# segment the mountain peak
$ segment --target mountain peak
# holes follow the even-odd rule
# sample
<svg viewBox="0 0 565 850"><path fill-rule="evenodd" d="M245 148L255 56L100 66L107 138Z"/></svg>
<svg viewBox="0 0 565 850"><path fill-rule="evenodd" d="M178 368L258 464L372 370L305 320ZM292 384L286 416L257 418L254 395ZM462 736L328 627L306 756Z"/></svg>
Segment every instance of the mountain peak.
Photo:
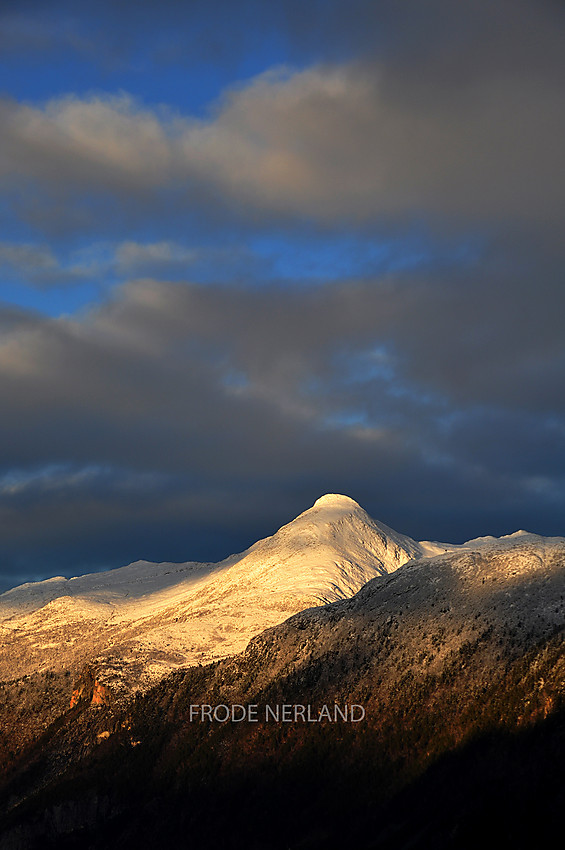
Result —
<svg viewBox="0 0 565 850"><path fill-rule="evenodd" d="M328 493L317 499L313 507L336 507L353 509L357 509L361 506L354 500L346 495L332 493Z"/></svg>

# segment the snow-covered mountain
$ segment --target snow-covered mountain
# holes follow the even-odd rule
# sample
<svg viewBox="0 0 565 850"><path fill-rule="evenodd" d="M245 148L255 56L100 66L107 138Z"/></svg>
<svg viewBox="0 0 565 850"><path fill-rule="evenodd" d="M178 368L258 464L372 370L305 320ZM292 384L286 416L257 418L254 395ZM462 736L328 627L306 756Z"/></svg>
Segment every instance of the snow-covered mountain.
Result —
<svg viewBox="0 0 565 850"><path fill-rule="evenodd" d="M503 538L480 538L461 546L426 541L419 543L372 519L355 501L344 495L329 494L271 536L217 564L137 562L116 570L68 579L60 577L20 586L0 595L0 681L49 670L69 670L74 673L86 662L95 662L102 681L118 693L122 686L144 688L176 668L216 660L242 651L252 637L303 610L353 597L369 580L392 573L410 561L415 569L439 556L478 550L507 549L536 537L521 531Z"/></svg>
<svg viewBox="0 0 565 850"><path fill-rule="evenodd" d="M316 825L314 847L353 845L386 847L411 808L403 803L383 821L383 788L396 793L447 754L454 756L470 741L479 741L470 776L478 779L468 794L459 792L467 773L452 770L446 786L430 793L414 820L415 837L432 828L432 842L413 846L454 846L434 838L439 827L428 819L454 812L447 834L483 816L481 835L487 834L492 816L493 784L485 783L480 735L495 743L493 765L506 758L509 743L524 734L516 762L496 785L510 788L510 822L515 821L515 798L530 807L532 781L516 773L516 767L535 759L539 776L547 776L548 753L556 757L546 787L560 786L564 746L561 732L565 710L565 539L542 537L522 531L501 538L481 537L460 545L413 541L374 521L350 498L329 494L272 536L218 564L134 564L112 572L22 586L0 596L1 671L0 692L0 829L2 850L64 845L117 847L159 846L165 825L168 844L182 845L188 833L202 847L228 846L236 824L243 824L241 846L298 846L299 833L287 833L289 801L309 800L301 822ZM363 706L364 723L327 724L320 735L300 711L283 731L276 723L209 723L203 736L201 722L192 722L192 705L293 706ZM561 789L532 821L536 827L561 807ZM546 720L544 747L532 750L532 734ZM311 810L311 788L315 775L320 809ZM350 839L360 811L365 813L358 839ZM333 843L336 815L343 816L340 841ZM435 805L453 789L455 796L444 810ZM467 802L479 799L478 809L467 813ZM146 820L139 820L147 799L151 801ZM197 669L194 664L214 659L219 661ZM145 692L129 700L137 684ZM85 665L78 679L68 675ZM384 843L372 842L379 829ZM145 687L161 678L158 688Z"/></svg>
<svg viewBox="0 0 565 850"><path fill-rule="evenodd" d="M0 680L49 669L76 669L85 662L96 659L104 680L115 688L123 681L144 686L179 666L208 662L241 651L252 636L304 609L354 595L370 578L393 572L410 559L424 556L426 547L372 519L353 499L330 493L272 536L217 564L137 562L119 569L68 579L59 577L18 587L0 595Z"/></svg>
<svg viewBox="0 0 565 850"><path fill-rule="evenodd" d="M475 683L494 682L509 663L564 632L565 624L565 538L548 538L521 531L500 538L486 537L448 548L444 553L411 561L393 574L369 581L351 598L340 600L330 606L306 610L251 640L246 650L247 657L258 653L268 659L268 664L258 664L257 687L287 669L314 665L329 668L334 662L363 682L368 668L377 671L381 696L398 687L399 671L406 680L416 681L430 675L440 677L466 669ZM562 669L560 690L564 682Z"/></svg>

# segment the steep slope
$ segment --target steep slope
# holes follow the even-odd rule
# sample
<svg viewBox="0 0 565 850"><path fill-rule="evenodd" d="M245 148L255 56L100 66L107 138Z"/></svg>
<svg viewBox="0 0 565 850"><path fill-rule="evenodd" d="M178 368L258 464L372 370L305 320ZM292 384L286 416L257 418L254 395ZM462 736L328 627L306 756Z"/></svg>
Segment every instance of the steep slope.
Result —
<svg viewBox="0 0 565 850"><path fill-rule="evenodd" d="M70 579L58 578L13 589L0 597L0 681L49 670L76 670L86 661L95 659L102 680L116 692L123 686L145 687L176 667L211 661L241 651L252 636L303 609L349 597L374 576L389 573L423 552L421 545L371 519L357 503L344 495L328 494L280 530L241 553L216 564L153 564L141 561L117 570Z"/></svg>

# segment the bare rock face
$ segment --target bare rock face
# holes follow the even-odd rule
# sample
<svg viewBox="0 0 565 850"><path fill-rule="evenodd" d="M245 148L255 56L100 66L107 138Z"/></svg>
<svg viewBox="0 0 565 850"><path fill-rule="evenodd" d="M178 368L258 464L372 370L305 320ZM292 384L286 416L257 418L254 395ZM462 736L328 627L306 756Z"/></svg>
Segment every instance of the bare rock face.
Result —
<svg viewBox="0 0 565 850"><path fill-rule="evenodd" d="M78 680L74 683L69 706L71 710L80 704L98 707L110 705L111 699L111 693L109 688L99 682L92 667L86 666L83 670Z"/></svg>
<svg viewBox="0 0 565 850"><path fill-rule="evenodd" d="M98 706L109 705L111 693L108 687L95 680L91 702L91 706Z"/></svg>

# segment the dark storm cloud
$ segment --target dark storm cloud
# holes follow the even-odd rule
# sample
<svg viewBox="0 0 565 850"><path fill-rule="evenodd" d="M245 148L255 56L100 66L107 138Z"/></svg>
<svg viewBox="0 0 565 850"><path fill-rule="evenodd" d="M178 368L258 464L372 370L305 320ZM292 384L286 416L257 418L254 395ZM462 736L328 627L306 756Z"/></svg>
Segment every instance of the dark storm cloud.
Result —
<svg viewBox="0 0 565 850"><path fill-rule="evenodd" d="M283 489L289 512L301 509L299 494L315 499L317 489L340 489L367 496L388 522L410 515L408 491L425 493L428 511L444 509L446 493L460 489L458 523L450 513L452 526L471 536L485 495L497 501L499 513L516 501L546 503L549 516L561 515L563 469L551 461L564 447L564 431L558 427L561 400L550 381L542 393L538 373L530 370L531 362L553 363L562 338L535 313L535 300L521 304L530 335L512 340L512 331L504 328L504 308L465 313L464 328L455 315L469 280L457 280L455 269L448 280L401 279L339 283L315 289L249 289L140 281L127 285L110 301L79 319L42 320L7 331L0 349L0 372L4 414L0 423L0 462L7 476L0 490L5 546L23 534L14 516L26 516L25 527L37 542L68 527L70 536L89 526L130 529L134 513L157 528L168 517L180 540L183 514L193 530L204 515L234 530L240 517L246 527L266 531L267 520L283 507L274 494ZM473 337L479 362L471 391L461 392L456 377L468 371ZM431 536L413 517L414 533ZM537 417L541 392L546 425ZM437 367L444 355L449 361L442 373ZM492 278L490 285L508 286L507 281ZM54 462L64 467L40 472ZM238 506L228 507L233 493Z"/></svg>

